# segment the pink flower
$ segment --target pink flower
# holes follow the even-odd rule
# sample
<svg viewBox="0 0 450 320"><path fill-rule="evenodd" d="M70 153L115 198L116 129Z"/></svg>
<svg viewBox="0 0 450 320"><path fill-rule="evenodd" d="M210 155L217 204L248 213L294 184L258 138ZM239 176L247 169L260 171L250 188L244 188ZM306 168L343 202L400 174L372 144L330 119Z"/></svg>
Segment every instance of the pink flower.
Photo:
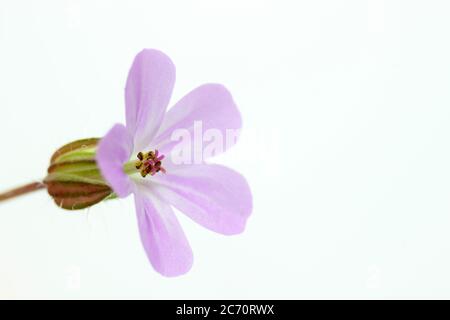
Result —
<svg viewBox="0 0 450 320"><path fill-rule="evenodd" d="M115 124L99 143L96 158L97 163L103 176L117 195L123 198L133 193L141 240L148 257L155 270L165 276L176 276L186 273L192 266L193 256L189 243L172 209L173 206L204 227L222 234L229 235L241 233L252 210L252 196L246 180L238 173L221 165L201 163L197 164L176 164L169 155L176 144L171 138L172 133L178 129L193 130L194 122L201 121L204 130L211 129L219 130L225 136L225 130L241 128L241 116L230 94L224 86L217 84L205 84L191 91L166 112L175 80L175 67L166 55L156 50L145 49L137 55L129 72L125 91L126 125Z"/></svg>

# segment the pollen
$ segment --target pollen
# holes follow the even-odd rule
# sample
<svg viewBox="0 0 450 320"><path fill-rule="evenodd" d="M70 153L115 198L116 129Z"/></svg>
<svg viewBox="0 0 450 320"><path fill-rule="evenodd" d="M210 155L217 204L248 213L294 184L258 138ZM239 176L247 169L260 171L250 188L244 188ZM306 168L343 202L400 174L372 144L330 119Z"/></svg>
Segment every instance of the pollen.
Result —
<svg viewBox="0 0 450 320"><path fill-rule="evenodd" d="M138 160L135 162L135 166L140 172L142 177L144 178L148 175L152 176L161 171L161 172L166 173L166 170L162 166L162 161L165 155L159 154L158 150L154 151L150 151L146 153L140 152L137 155Z"/></svg>

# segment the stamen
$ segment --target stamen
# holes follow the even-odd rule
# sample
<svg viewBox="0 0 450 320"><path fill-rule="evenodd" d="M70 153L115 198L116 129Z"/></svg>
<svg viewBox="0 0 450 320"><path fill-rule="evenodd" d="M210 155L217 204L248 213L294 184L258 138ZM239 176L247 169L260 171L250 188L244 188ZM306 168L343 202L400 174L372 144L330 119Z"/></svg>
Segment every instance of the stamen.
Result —
<svg viewBox="0 0 450 320"><path fill-rule="evenodd" d="M135 164L136 169L140 170L141 176L145 177L149 174L152 176L158 172L166 173L166 170L162 166L161 160L165 159L163 154L159 154L158 150L150 151L146 153L140 152L137 155L138 160Z"/></svg>

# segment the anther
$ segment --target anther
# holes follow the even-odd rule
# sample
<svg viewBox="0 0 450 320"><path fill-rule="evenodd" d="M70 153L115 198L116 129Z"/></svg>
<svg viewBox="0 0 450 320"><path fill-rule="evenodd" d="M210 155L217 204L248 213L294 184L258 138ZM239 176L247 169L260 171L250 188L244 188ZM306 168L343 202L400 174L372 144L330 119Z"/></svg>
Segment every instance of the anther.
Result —
<svg viewBox="0 0 450 320"><path fill-rule="evenodd" d="M158 172L166 173L166 170L162 166L161 160L164 160L164 155L159 154L158 150L150 151L146 153L140 152L137 155L138 160L135 164L136 169L140 170L141 176L145 178L149 174L152 176Z"/></svg>

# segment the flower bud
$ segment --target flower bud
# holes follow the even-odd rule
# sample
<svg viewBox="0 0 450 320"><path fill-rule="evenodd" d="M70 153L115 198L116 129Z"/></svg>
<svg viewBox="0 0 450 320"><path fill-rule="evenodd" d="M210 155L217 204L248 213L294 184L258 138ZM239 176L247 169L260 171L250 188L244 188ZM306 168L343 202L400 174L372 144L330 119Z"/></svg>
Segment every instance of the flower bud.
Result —
<svg viewBox="0 0 450 320"><path fill-rule="evenodd" d="M70 210L74 210L86 208L106 199L115 197L113 191L103 178L96 163L95 156L97 145L100 139L94 138L78 140L65 145L56 151L51 158L47 176L44 180L48 192L53 198L56 204L62 208Z"/></svg>

